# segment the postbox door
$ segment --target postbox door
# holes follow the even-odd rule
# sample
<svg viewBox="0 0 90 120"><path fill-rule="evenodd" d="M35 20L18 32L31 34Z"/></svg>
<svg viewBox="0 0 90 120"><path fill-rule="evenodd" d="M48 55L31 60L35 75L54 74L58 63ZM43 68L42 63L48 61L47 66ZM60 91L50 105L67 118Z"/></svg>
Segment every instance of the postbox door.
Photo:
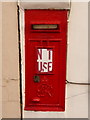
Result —
<svg viewBox="0 0 90 120"><path fill-rule="evenodd" d="M67 41L66 43L67 27L67 11L63 10L64 11L56 10L26 10L25 13L25 110L29 110L46 111L64 111L65 109L65 89L66 71L66 49Z"/></svg>

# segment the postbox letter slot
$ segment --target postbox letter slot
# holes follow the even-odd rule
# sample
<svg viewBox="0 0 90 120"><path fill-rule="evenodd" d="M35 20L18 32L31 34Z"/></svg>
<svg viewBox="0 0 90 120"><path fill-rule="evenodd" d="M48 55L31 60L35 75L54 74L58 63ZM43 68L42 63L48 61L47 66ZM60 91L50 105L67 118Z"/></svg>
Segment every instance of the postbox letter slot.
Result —
<svg viewBox="0 0 90 120"><path fill-rule="evenodd" d="M58 28L58 24L33 24L32 27L33 30L57 30Z"/></svg>

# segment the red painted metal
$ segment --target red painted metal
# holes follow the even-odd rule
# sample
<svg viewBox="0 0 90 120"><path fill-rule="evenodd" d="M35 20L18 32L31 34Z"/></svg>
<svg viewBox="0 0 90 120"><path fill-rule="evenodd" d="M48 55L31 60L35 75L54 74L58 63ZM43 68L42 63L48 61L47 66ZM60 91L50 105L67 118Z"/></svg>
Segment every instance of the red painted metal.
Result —
<svg viewBox="0 0 90 120"><path fill-rule="evenodd" d="M67 40L67 10L61 10L63 11L57 10L25 10L25 110L45 111L64 111L65 109L65 89L66 71L66 60ZM50 24L57 24L59 28L55 29L39 29L34 30L31 26L35 24L36 25L41 24L45 25ZM45 54L49 57L47 57L48 61L42 61L42 51L43 53L43 60L46 59L44 54ZM38 62L39 58L42 62ZM39 69L39 63L41 67ZM50 52L49 50L51 50L51 54Z"/></svg>

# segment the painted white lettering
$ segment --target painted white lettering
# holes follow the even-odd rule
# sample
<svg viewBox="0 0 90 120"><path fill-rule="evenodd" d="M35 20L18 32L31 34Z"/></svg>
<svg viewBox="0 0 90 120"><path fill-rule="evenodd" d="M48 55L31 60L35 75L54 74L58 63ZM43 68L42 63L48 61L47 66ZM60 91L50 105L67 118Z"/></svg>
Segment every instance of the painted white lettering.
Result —
<svg viewBox="0 0 90 120"><path fill-rule="evenodd" d="M38 58L41 59L42 59L42 49L38 49L37 52Z"/></svg>
<svg viewBox="0 0 90 120"><path fill-rule="evenodd" d="M37 54L38 60L37 58L38 66L38 71L41 72L51 72L52 70L52 53L53 53L52 49L39 49L37 50Z"/></svg>

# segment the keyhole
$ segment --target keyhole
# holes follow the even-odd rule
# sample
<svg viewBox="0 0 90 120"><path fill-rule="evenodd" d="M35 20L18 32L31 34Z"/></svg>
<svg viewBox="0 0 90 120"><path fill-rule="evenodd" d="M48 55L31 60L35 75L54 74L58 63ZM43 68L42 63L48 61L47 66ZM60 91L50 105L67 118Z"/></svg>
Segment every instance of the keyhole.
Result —
<svg viewBox="0 0 90 120"><path fill-rule="evenodd" d="M34 82L38 82L36 83L40 82L40 77L35 75L34 78Z"/></svg>

